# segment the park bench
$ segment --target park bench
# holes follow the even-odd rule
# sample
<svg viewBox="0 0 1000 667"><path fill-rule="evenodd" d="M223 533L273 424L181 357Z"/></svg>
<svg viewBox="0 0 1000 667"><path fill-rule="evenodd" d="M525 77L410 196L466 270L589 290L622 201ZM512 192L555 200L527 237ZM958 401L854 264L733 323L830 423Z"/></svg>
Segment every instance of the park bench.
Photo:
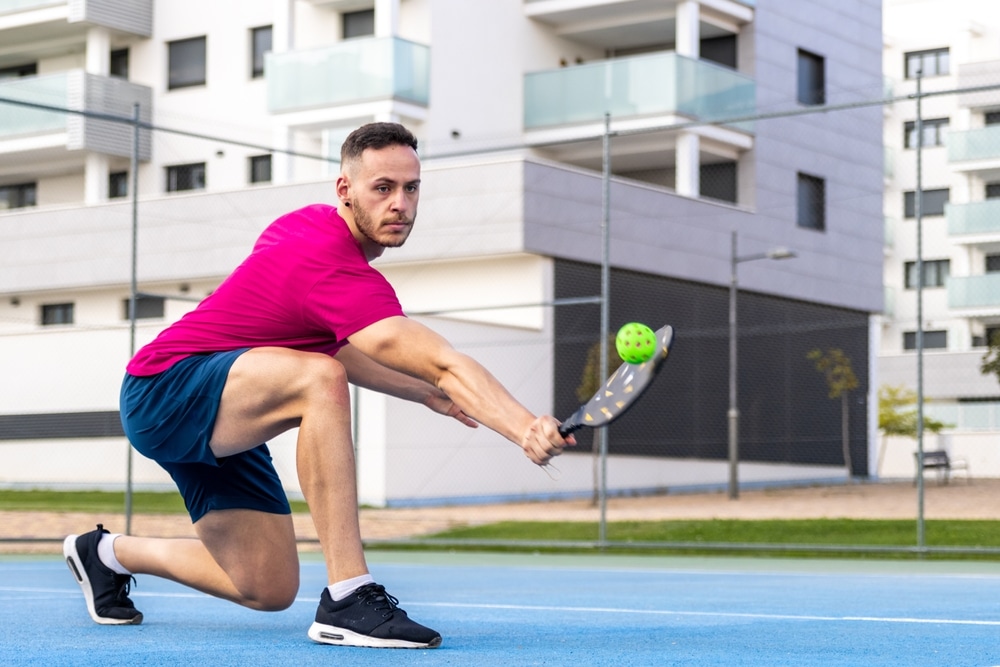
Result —
<svg viewBox="0 0 1000 667"><path fill-rule="evenodd" d="M958 469L963 472L968 483L970 479L967 460L950 457L947 451L942 450L924 451L922 470L918 470L918 474L922 474L925 470L936 470L939 481L946 484L950 481L951 474ZM914 455L919 467L919 453L915 452Z"/></svg>

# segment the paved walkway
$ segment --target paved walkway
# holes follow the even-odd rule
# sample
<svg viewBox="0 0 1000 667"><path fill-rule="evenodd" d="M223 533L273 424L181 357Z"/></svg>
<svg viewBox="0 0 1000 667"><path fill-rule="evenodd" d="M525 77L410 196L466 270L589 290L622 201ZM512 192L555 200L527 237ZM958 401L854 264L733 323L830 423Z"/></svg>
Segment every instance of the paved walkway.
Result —
<svg viewBox="0 0 1000 667"><path fill-rule="evenodd" d="M724 518L733 519L802 518L864 518L917 519L917 492L911 482L887 483L744 491L738 500L730 500L725 493L702 493L608 499L607 514L608 521ZM516 520L598 521L600 511L588 500L422 508L368 509L361 510L362 535L366 540L391 539L430 534L453 527ZM976 479L971 484L960 478L944 486L929 477L925 487L924 516L929 519L1000 519L1000 479ZM98 520L115 533L124 531L123 516L100 516L88 513L0 512L0 538L39 538L48 540L90 529ZM195 536L187 515L135 515L131 529L135 535L168 537ZM0 552L20 552L59 553L57 542L0 543ZM309 515L294 515L296 531L300 538L314 539L316 535Z"/></svg>

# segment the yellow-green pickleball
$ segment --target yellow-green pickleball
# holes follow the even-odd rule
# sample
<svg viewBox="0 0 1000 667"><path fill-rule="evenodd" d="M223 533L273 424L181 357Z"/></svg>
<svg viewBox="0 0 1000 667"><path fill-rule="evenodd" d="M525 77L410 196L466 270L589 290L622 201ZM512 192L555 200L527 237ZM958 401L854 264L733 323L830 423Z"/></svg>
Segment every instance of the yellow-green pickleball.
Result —
<svg viewBox="0 0 1000 667"><path fill-rule="evenodd" d="M630 322L621 327L616 336L616 348L619 355L624 361L633 364L640 364L652 358L656 351L656 336L654 331L646 325L636 322Z"/></svg>

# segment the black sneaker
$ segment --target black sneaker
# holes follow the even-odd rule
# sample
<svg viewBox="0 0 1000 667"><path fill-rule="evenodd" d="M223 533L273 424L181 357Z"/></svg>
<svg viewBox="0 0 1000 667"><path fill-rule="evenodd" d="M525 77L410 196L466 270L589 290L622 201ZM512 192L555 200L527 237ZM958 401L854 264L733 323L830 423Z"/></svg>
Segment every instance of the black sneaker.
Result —
<svg viewBox="0 0 1000 667"><path fill-rule="evenodd" d="M315 642L337 645L384 648L436 648L443 642L440 634L409 619L405 611L397 606L398 600L386 592L384 587L373 582L362 586L342 601L332 601L328 589L324 589L314 622L307 633Z"/></svg>
<svg viewBox="0 0 1000 667"><path fill-rule="evenodd" d="M70 570L83 590L89 614L97 624L140 624L143 619L142 613L137 610L128 596L132 579L131 575L119 575L103 564L98 557L97 545L102 536L109 533L102 524L98 524L97 529L79 536L70 534L64 541L63 552Z"/></svg>

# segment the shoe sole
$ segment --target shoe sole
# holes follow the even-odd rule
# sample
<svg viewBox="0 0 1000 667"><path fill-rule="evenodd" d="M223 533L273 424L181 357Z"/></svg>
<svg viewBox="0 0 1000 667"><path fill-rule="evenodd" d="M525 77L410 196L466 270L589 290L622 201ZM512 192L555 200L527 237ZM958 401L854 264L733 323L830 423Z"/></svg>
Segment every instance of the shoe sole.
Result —
<svg viewBox="0 0 1000 667"><path fill-rule="evenodd" d="M414 642L397 639L383 639L359 634L339 627L314 622L308 632L308 636L315 642L325 644L347 646L377 648L397 648L420 649L436 648L441 645L442 639L439 635L428 643Z"/></svg>
<svg viewBox="0 0 1000 667"><path fill-rule="evenodd" d="M76 547L77 535L72 535L65 538L63 546L63 553L70 570L83 592L89 614L96 623L104 625L136 625L141 624L143 618L141 613L131 619L121 619L107 618L97 615L94 603L92 587Z"/></svg>

